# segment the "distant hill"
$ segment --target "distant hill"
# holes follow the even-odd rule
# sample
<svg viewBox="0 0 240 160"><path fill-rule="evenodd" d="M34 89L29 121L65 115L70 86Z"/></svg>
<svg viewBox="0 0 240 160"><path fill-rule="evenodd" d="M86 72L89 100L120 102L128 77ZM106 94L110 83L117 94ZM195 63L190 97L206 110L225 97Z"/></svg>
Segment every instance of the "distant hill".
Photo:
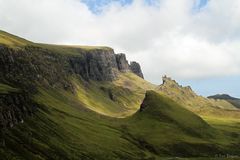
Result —
<svg viewBox="0 0 240 160"><path fill-rule="evenodd" d="M233 97L229 96L231 95L225 94L218 94L216 95L210 96L207 98L218 99L231 100L240 100L240 99Z"/></svg>
<svg viewBox="0 0 240 160"><path fill-rule="evenodd" d="M200 115L205 116L210 116L208 115L217 116L225 116L240 117L239 113L234 112L234 110L237 110L237 106L234 105L230 102L224 99L220 99L218 100L214 99L210 99L202 96L197 95L191 88L190 86L186 86L186 87L179 84L174 80L169 77L165 76L162 77L163 81L164 82L155 89L158 93L163 94L172 99L186 108Z"/></svg>
<svg viewBox="0 0 240 160"><path fill-rule="evenodd" d="M207 98L218 100L225 100L232 104L238 108L240 108L240 99L239 98L231 97L230 95L224 94L218 94L216 95L210 96Z"/></svg>

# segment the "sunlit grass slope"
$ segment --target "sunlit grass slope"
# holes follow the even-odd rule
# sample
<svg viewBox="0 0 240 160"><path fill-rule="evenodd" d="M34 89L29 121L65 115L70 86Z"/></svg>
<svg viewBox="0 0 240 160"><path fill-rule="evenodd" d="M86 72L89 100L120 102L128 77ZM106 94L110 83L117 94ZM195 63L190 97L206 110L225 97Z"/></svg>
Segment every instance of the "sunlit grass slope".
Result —
<svg viewBox="0 0 240 160"><path fill-rule="evenodd" d="M153 89L155 86L130 72L126 73L119 73L118 79L112 82L102 82L90 81L90 83L86 83L78 81L77 79L73 79L78 97L79 101L85 106L90 109L98 113L109 116L114 117L119 117L117 118L129 116L136 112L139 108L144 96L147 89Z"/></svg>
<svg viewBox="0 0 240 160"><path fill-rule="evenodd" d="M38 47L43 48L56 53L63 54L74 55L78 55L80 56L79 52L87 51L92 50L113 50L109 47L103 46L95 46L69 45L60 45L50 44L36 43L32 42L20 37L16 36L4 31L0 30L0 45L4 45L10 47L10 48L19 49L30 46L33 47Z"/></svg>
<svg viewBox="0 0 240 160"><path fill-rule="evenodd" d="M8 33L0 30L0 44L2 44L6 45L10 47L16 48L17 47L21 47L32 44L33 43L24 39Z"/></svg>
<svg viewBox="0 0 240 160"><path fill-rule="evenodd" d="M240 117L240 110L235 106L231 103L225 100L221 100L209 99L202 96L197 95L189 86L185 87L179 85L176 81L171 79L172 78L165 77L165 83L164 83L156 88L155 91L161 94L165 95L173 100L179 104L180 104L189 110L201 116L218 117L223 117L228 118L230 117L239 119Z"/></svg>

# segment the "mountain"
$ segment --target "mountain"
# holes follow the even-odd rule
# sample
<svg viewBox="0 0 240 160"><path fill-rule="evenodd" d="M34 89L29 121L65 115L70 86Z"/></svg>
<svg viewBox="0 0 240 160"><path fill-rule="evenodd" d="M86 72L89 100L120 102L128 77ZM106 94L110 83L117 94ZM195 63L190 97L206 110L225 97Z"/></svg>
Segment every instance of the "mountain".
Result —
<svg viewBox="0 0 240 160"><path fill-rule="evenodd" d="M240 108L240 99L229 96L231 95L223 94L219 94L211 96L210 96L207 98L218 100L226 100L227 101L238 108Z"/></svg>
<svg viewBox="0 0 240 160"><path fill-rule="evenodd" d="M200 115L205 116L211 115L214 116L223 116L227 115L228 116L232 115L232 117L236 117L240 118L239 109L238 111L237 107L228 101L224 99L217 100L213 99L206 98L198 95L192 90L190 86L186 86L186 87L179 85L176 81L171 79L170 77L164 76L161 78L163 79L163 83L156 88L157 92L165 95L174 100L183 106L184 106L188 109Z"/></svg>
<svg viewBox="0 0 240 160"><path fill-rule="evenodd" d="M40 160L47 159L62 160L93 159L100 160L129 159L133 160L174 159L180 157L187 159L193 157L203 157L211 159L215 158L217 154L229 154L239 156L240 130L239 126L238 109L223 99L220 103L197 95L188 87L181 87L177 82L165 77L163 85L159 86L154 85L144 80L140 65L136 62L128 62L124 53L116 54L112 48L99 46L77 46L55 45L34 43L0 30L0 159ZM218 106L223 103L227 102L226 106ZM223 119L222 113L229 118ZM204 106L212 103L217 105Z"/></svg>

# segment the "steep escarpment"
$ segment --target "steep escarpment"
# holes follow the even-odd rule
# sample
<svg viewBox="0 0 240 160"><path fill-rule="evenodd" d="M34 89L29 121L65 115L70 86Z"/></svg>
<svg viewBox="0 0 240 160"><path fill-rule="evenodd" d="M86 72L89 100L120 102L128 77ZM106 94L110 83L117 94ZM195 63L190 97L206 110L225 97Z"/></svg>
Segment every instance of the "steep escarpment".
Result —
<svg viewBox="0 0 240 160"><path fill-rule="evenodd" d="M75 85L72 80L72 77L81 81L88 83L91 81L106 81L110 82L116 80L121 72L133 72L130 68L127 60L125 54L115 54L113 49L106 47L98 47L64 46L53 45L37 44L33 43L9 34L5 32L0 32L0 83L8 84L12 86L17 86L23 93L29 93L24 97L31 99L33 95L37 94L39 88L48 88L69 91L75 94L78 92ZM6 110L1 110L1 114L5 114ZM18 114L16 109L11 111L17 114ZM126 104L124 103L122 108L126 108ZM9 104L9 106L14 106L15 104ZM10 117L8 121L12 121ZM85 88L84 84L82 88ZM98 90L97 86L95 90ZM100 98L103 95L99 95ZM1 97L2 100L5 97Z"/></svg>
<svg viewBox="0 0 240 160"><path fill-rule="evenodd" d="M95 49L97 50L78 52L82 56L69 57L70 69L73 69L74 73L81 75L84 79L89 80L89 79L93 80L102 81L110 81L116 79L117 75L118 67L116 59L116 57L113 50L112 49L106 50Z"/></svg>
<svg viewBox="0 0 240 160"><path fill-rule="evenodd" d="M53 86L60 85L65 88L69 88L72 86L68 81L68 77L71 75L76 74L80 76L86 80L107 81L111 81L117 78L119 72L123 72L130 71L128 63L124 54L115 54L112 49L97 49L87 50L79 49L75 51L75 55L70 55L66 54L64 55L60 54L56 51L47 49L43 47L29 46L25 47L21 49L13 49L2 45L0 49L1 56L0 54L1 81L5 81L20 84L24 86L29 88L33 82L39 81L42 85L43 83Z"/></svg>
<svg viewBox="0 0 240 160"><path fill-rule="evenodd" d="M112 49L105 50L97 49L96 50L86 51L83 50L78 53L82 56L71 56L69 57L69 61L70 65L74 72L75 73L81 75L84 79L89 80L89 79L93 80L102 81L110 81L115 80L118 76L118 72L126 72L131 71L125 54L121 53L116 55ZM135 73L133 70L131 72Z"/></svg>

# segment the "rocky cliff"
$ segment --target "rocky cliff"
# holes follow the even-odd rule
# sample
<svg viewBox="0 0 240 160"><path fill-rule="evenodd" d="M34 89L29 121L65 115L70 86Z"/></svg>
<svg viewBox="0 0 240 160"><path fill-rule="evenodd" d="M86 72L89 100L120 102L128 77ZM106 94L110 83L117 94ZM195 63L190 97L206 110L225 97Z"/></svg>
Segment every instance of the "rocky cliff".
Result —
<svg viewBox="0 0 240 160"><path fill-rule="evenodd" d="M129 71L129 65L127 60L125 54L121 53L117 54L116 55L116 59L118 67L119 70L124 72Z"/></svg>
<svg viewBox="0 0 240 160"><path fill-rule="evenodd" d="M115 54L112 49L105 49L83 50L79 49L75 55L62 55L52 50L47 49L40 47L36 47L30 46L20 50L15 50L4 46L0 46L0 66L1 70L0 75L1 75L0 80L1 81L11 82L18 85L24 86L28 89L32 83L38 81L47 85L53 86L60 85L68 89L71 85L68 81L68 76L74 74L80 75L83 79L88 80L107 81L111 81L117 78L118 72L124 72L132 70L132 72L142 77L143 77L141 70L140 65L135 62L130 64L130 68L127 60L125 54Z"/></svg>
<svg viewBox="0 0 240 160"><path fill-rule="evenodd" d="M79 55L75 56L72 56L68 57L68 61L70 65L70 70L73 70L73 73L78 74L87 80L92 79L90 80L105 81L111 81L117 78L118 65L116 59L116 55L112 49L103 50L99 49L95 49L97 50L85 51L79 52ZM81 55L80 57L78 56Z"/></svg>
<svg viewBox="0 0 240 160"><path fill-rule="evenodd" d="M30 95L34 95L38 91L38 87L54 88L74 91L73 85L70 78L74 76L86 81L112 81L117 79L119 73L131 71L141 77L143 77L140 65L135 62L129 65L127 60L125 54L115 54L113 49L106 47L85 47L63 46L36 44L14 36L4 32L0 32L0 83L7 84L11 86L17 86L22 92L27 94L12 93L10 94L0 94L0 119L1 127L11 126L16 123L21 122L24 117L33 111L34 105L31 105L27 99L31 99Z"/></svg>
<svg viewBox="0 0 240 160"><path fill-rule="evenodd" d="M139 64L140 63L138 63L134 61L130 63L130 70L137 75L142 78L144 78L141 68Z"/></svg>

